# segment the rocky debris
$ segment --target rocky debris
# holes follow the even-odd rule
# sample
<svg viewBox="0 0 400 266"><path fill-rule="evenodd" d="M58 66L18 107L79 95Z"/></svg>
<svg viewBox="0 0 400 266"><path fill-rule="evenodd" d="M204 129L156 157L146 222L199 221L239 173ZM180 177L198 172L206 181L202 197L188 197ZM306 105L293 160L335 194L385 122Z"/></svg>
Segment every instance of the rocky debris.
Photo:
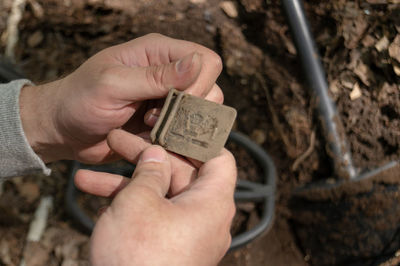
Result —
<svg viewBox="0 0 400 266"><path fill-rule="evenodd" d="M394 59L399 63L400 63L400 34L398 34L390 45L388 50L390 57Z"/></svg>
<svg viewBox="0 0 400 266"><path fill-rule="evenodd" d="M259 129L254 129L250 137L254 140L257 144L261 145L265 142L267 137L266 136L265 132L263 130Z"/></svg>
<svg viewBox="0 0 400 266"><path fill-rule="evenodd" d="M24 250L23 257L25 265L33 266L37 266L48 265L48 261L50 256L50 252L39 242L28 242Z"/></svg>
<svg viewBox="0 0 400 266"><path fill-rule="evenodd" d="M228 22L224 22L220 27L220 31L223 51L222 55L224 62L225 67L230 75L237 75L243 77L255 74L258 70L261 65L263 57L262 51L257 47L247 42L245 37L238 27Z"/></svg>
<svg viewBox="0 0 400 266"><path fill-rule="evenodd" d="M21 196L24 197L29 204L32 203L38 199L40 195L40 190L39 185L33 182L23 182L19 184L18 189Z"/></svg>
<svg viewBox="0 0 400 266"><path fill-rule="evenodd" d="M240 0L241 5L245 7L246 12L260 12L258 11L262 10L264 2L263 0Z"/></svg>

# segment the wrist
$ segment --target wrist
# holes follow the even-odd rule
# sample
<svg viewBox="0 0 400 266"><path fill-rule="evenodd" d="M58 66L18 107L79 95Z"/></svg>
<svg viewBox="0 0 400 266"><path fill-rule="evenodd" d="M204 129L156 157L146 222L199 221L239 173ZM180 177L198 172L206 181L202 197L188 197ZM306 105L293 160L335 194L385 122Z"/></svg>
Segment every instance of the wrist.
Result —
<svg viewBox="0 0 400 266"><path fill-rule="evenodd" d="M63 157L62 144L56 130L54 118L54 114L56 113L57 101L57 81L39 86L25 86L21 88L21 92L19 97L20 115L23 130L30 146L31 146L34 152L46 163L62 159Z"/></svg>

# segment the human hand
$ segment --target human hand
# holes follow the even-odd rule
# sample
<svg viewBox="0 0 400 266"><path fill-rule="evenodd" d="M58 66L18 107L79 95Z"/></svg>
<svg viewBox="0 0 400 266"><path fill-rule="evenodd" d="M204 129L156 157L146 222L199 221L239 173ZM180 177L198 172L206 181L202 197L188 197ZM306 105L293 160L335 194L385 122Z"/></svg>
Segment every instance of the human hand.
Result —
<svg viewBox="0 0 400 266"><path fill-rule="evenodd" d="M103 212L97 222L91 238L90 258L93 265L216 265L226 252L231 242L230 227L235 211L233 196L236 180L236 170L234 158L226 149L219 156L205 163L199 170L198 178L184 191L171 198L165 197L171 183L171 163L170 158L160 146L152 146L144 150L131 180L117 175L86 170L79 170L76 175L75 182L80 189L89 193L104 196L112 196L116 195L110 206ZM125 146L128 154L129 149Z"/></svg>
<svg viewBox="0 0 400 266"><path fill-rule="evenodd" d="M157 119L157 101L148 101L164 98L172 87L222 104L223 94L215 82L221 71L222 65L220 57L212 51L198 44L174 39L157 34L150 34L126 43L105 49L92 57L79 67L76 71L64 78L51 83L38 86L27 86L22 89L20 100L22 125L28 140L36 153L46 162L64 159L73 159L88 163L101 163L113 160L116 156L107 145L106 136L112 129L121 127L143 138ZM135 146L144 147L143 139L137 137ZM141 149L136 149L135 158L140 153Z"/></svg>

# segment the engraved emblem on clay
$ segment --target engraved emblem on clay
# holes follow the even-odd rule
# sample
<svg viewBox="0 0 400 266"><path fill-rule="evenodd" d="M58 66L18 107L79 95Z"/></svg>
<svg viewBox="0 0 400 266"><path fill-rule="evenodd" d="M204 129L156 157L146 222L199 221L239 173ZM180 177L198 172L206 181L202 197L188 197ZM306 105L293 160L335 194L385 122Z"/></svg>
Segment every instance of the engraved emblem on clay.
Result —
<svg viewBox="0 0 400 266"><path fill-rule="evenodd" d="M190 95L175 90L171 90L166 100L158 120L151 133L151 138L153 143L159 144L168 150L188 157L202 161L206 161L216 156L224 146L236 116L236 112L233 108L212 102Z"/></svg>

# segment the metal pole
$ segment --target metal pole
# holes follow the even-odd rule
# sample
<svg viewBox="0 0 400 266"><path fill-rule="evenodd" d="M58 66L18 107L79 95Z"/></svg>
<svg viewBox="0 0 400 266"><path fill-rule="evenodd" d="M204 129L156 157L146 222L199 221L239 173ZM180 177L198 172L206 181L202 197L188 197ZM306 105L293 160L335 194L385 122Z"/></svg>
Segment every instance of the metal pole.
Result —
<svg viewBox="0 0 400 266"><path fill-rule="evenodd" d="M292 33L293 38L302 64L307 81L313 95L314 101L318 110L319 116L322 126L322 130L328 145L326 146L327 153L332 159L333 165L337 176L343 178L351 179L357 176L357 172L353 165L350 151L347 143L343 126L335 106L328 93L328 86L323 68L320 61L317 49L312 37L301 0L282 0L282 1Z"/></svg>

